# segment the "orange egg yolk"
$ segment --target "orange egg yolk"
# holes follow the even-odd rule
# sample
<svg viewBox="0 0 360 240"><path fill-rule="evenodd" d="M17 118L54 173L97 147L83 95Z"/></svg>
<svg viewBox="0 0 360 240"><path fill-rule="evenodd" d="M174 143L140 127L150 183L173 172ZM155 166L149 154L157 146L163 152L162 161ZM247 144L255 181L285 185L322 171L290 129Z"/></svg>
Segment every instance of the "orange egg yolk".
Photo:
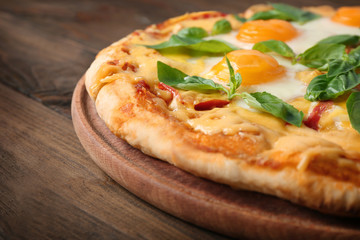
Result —
<svg viewBox="0 0 360 240"><path fill-rule="evenodd" d="M332 20L336 22L344 24L350 26L360 27L360 6L355 6L353 7L343 7L339 8L334 16L333 16Z"/></svg>
<svg viewBox="0 0 360 240"><path fill-rule="evenodd" d="M286 21L282 20L274 19L268 20L256 20L247 22L242 25L237 35L237 39L243 42L252 43L256 43L262 41L271 40L269 39L284 41L288 41L292 39L298 35L297 30L293 26L293 25Z"/></svg>
<svg viewBox="0 0 360 240"><path fill-rule="evenodd" d="M264 54L259 51L255 50L237 50L226 54L231 64L234 69L235 73L240 73L242 77L242 86L254 85L268 82L273 81L283 76L285 72L285 68L279 65L277 61L271 56ZM229 72L225 57L211 69L211 73L215 75L218 79L225 82L229 82Z"/></svg>

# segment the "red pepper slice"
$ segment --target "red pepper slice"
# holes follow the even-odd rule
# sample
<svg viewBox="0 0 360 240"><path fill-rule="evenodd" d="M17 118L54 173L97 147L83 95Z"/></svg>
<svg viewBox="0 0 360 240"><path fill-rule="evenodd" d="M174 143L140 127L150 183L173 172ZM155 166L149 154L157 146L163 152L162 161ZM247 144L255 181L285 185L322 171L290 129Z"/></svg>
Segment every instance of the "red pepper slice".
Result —
<svg viewBox="0 0 360 240"><path fill-rule="evenodd" d="M210 100L203 102L201 102L195 105L194 108L195 110L200 111L210 110L214 108L220 108L225 106L230 103L230 101L217 99L212 99L214 100Z"/></svg>
<svg viewBox="0 0 360 240"><path fill-rule="evenodd" d="M331 101L326 101L324 102L319 102L314 108L307 119L308 120L303 121L303 122L306 126L315 130L317 130L319 129L319 125L318 124L321 117L322 113L329 109L333 104L333 102Z"/></svg>
<svg viewBox="0 0 360 240"><path fill-rule="evenodd" d="M172 94L173 98L178 97L180 97L178 90L177 90L174 88L161 82L160 81L158 85L159 89L168 91Z"/></svg>

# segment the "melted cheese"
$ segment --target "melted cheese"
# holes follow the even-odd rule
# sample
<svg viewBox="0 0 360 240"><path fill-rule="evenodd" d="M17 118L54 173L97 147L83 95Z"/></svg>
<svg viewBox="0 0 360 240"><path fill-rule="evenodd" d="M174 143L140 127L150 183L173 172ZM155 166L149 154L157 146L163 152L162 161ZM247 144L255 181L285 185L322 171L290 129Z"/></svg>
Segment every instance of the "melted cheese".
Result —
<svg viewBox="0 0 360 240"><path fill-rule="evenodd" d="M225 99L221 94L205 96L191 91L180 92L182 97L192 99L189 105L184 104L176 97L169 106L169 114L173 116L193 129L209 135L220 133L227 135L247 133L264 135L266 140L274 148L266 154L270 155L280 153L286 161L294 161L298 170L305 170L313 158L320 155L325 159L338 159L344 150L358 152L360 148L360 135L351 127L343 101L335 102L332 109L324 113L319 122L321 131L317 132L304 126L300 128L288 125L284 121L269 114L254 110L243 104L238 98L224 108L217 108L207 111L195 111L192 105L210 98ZM141 77L152 87L157 86L158 81L155 63L159 60L190 75L196 75L205 77L213 65L220 61L221 57L199 57L195 58L176 51L164 51L160 54L154 50L140 46L136 44L158 44L160 40L147 34L141 34L133 40L134 45L130 48L131 56L120 52L111 52L111 59L120 59L124 62L133 60L138 66L138 71L129 74L136 79ZM315 104L305 100L302 96L307 84L314 77L322 72L310 70L298 64L292 65L288 60L274 55L280 64L291 70L283 80L290 77L293 84L285 88L281 88L284 82L278 82L279 85L255 87L253 90L249 88L240 88L239 91L268 91L267 87L282 90L274 94L282 95L283 99L308 116ZM103 84L113 81L118 76L119 66L104 65L98 68L97 77L97 82L92 85L95 93ZM171 28L162 30L164 32L168 31L175 33L184 27L193 26L202 27L210 31L216 19L204 20L192 21L188 20L180 23L177 27L171 26ZM240 47L251 48L252 44L241 44L234 40L237 31L227 34L210 37L225 40ZM288 43L298 52L309 46L305 45L297 46L295 40ZM329 22L325 19L314 21L317 26ZM298 93L294 95L288 94L291 88ZM305 26L297 26L305 32ZM337 34L328 32L326 36ZM320 33L316 38L323 38ZM283 97L282 92L288 93ZM309 36L304 33L304 37ZM301 39L296 40L301 43ZM345 161L345 165L350 163Z"/></svg>

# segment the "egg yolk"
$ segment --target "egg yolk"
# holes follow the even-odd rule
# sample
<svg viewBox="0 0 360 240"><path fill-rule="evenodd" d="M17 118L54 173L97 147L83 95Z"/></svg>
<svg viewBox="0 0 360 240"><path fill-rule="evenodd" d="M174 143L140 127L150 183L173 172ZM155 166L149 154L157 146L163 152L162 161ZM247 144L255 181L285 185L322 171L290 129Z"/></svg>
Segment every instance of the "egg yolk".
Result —
<svg viewBox="0 0 360 240"><path fill-rule="evenodd" d="M259 51L255 50L237 50L231 52L226 55L230 61L231 65L236 73L240 73L242 77L242 84L243 86L260 84L268 82L273 81L283 76L285 72L285 68L279 65L277 61L271 56L264 54ZM213 67L210 72L216 76L220 80L225 82L229 82L229 72L225 57Z"/></svg>
<svg viewBox="0 0 360 240"><path fill-rule="evenodd" d="M360 6L356 6L352 7L342 7L338 9L336 13L333 17L332 20L336 22L351 26L360 27Z"/></svg>
<svg viewBox="0 0 360 240"><path fill-rule="evenodd" d="M298 35L297 31L292 24L286 21L282 20L274 19L268 20L256 20L247 22L242 25L237 35L237 39L243 42L251 43L255 43L259 42L274 39L272 40L288 41L292 39Z"/></svg>

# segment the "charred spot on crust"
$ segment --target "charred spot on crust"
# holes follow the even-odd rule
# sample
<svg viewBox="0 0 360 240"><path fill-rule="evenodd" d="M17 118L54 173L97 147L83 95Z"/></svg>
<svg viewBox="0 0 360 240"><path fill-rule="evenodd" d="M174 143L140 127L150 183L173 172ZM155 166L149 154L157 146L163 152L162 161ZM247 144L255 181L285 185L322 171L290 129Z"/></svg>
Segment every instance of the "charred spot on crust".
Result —
<svg viewBox="0 0 360 240"><path fill-rule="evenodd" d="M110 60L112 61L108 61L107 64L117 66L119 65L119 60Z"/></svg>
<svg viewBox="0 0 360 240"><path fill-rule="evenodd" d="M141 80L135 84L135 87L137 91L137 93L143 93L150 90L150 86L144 81L146 80Z"/></svg>
<svg viewBox="0 0 360 240"><path fill-rule="evenodd" d="M130 49L129 48L124 46L124 47L121 48L121 52L122 51L128 55L130 55Z"/></svg>
<svg viewBox="0 0 360 240"><path fill-rule="evenodd" d="M125 70L129 70L133 72L136 72L138 68L139 67L134 64L127 62L126 62L122 65L121 69L122 67L122 70L127 71Z"/></svg>

